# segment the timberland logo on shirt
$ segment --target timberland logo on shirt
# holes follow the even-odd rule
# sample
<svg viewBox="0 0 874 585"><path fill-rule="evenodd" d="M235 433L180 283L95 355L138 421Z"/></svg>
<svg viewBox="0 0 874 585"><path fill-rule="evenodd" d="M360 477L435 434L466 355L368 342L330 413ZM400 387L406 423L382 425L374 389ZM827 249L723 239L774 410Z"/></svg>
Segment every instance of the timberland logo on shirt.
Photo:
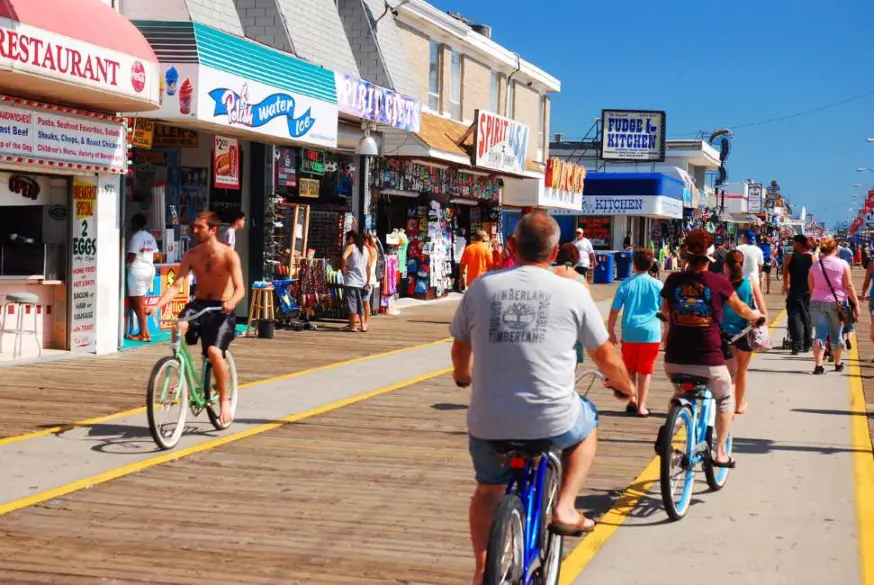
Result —
<svg viewBox="0 0 874 585"><path fill-rule="evenodd" d="M508 343L512 344L533 343L541 343L545 341L551 296L543 291L518 289L510 289L496 293L493 297L491 307L491 318L489 324L489 342L494 343Z"/></svg>

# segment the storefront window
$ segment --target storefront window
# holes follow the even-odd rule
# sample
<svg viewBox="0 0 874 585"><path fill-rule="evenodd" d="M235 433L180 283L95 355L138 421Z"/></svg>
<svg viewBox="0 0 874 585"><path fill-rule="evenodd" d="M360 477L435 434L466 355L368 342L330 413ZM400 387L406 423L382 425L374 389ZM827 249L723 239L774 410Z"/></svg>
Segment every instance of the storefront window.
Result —
<svg viewBox="0 0 874 585"><path fill-rule="evenodd" d="M454 119L461 120L461 67L460 54L454 50L451 53L451 69L450 92L450 116Z"/></svg>
<svg viewBox="0 0 874 585"><path fill-rule="evenodd" d="M439 46L437 42L432 40L430 44L429 77L429 84L428 107L434 111L439 111L440 93L440 77Z"/></svg>
<svg viewBox="0 0 874 585"><path fill-rule="evenodd" d="M500 74L496 71L492 71L491 75L490 98L490 110L493 112L498 113L499 109L498 110L499 78Z"/></svg>

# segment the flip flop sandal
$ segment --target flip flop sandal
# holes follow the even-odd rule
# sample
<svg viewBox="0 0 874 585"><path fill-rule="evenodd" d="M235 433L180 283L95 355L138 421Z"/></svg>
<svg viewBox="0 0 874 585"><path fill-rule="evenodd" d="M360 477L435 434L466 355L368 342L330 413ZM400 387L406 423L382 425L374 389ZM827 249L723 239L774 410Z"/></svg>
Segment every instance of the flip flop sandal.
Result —
<svg viewBox="0 0 874 585"><path fill-rule="evenodd" d="M712 463L713 467L734 469L736 466L736 462L733 458L729 457L729 460L724 462L720 462L713 458Z"/></svg>
<svg viewBox="0 0 874 585"><path fill-rule="evenodd" d="M633 415L637 414L638 409L637 405L631 402L630 402L626 405L625 410L626 414Z"/></svg>
<svg viewBox="0 0 874 585"><path fill-rule="evenodd" d="M638 410L636 413L639 418L646 418L650 417L651 413L648 409L645 413Z"/></svg>
<svg viewBox="0 0 874 585"><path fill-rule="evenodd" d="M576 537L582 536L584 533L588 533L593 531L596 525L594 521L582 516L581 520L578 524L568 525L553 523L549 525L550 532L563 536Z"/></svg>

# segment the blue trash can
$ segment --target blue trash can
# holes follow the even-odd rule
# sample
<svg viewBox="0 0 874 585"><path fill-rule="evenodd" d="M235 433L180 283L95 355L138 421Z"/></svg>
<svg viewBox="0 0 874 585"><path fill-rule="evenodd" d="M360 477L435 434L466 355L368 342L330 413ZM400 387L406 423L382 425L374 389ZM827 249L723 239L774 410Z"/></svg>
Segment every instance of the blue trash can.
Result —
<svg viewBox="0 0 874 585"><path fill-rule="evenodd" d="M593 282L599 284L609 284L613 282L614 278L614 264L615 262L613 253L606 253L601 252L596 253L597 265L594 272L593 278Z"/></svg>
<svg viewBox="0 0 874 585"><path fill-rule="evenodd" d="M632 273L632 253L628 251L621 251L616 253L616 280L623 280L631 277Z"/></svg>

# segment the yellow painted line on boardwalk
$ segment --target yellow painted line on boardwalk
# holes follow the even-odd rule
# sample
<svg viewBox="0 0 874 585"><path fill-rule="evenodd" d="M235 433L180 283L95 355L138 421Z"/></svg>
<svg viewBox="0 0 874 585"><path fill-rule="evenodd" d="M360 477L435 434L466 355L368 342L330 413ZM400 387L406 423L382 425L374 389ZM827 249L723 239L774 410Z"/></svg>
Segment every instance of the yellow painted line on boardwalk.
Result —
<svg viewBox="0 0 874 585"><path fill-rule="evenodd" d="M581 543L569 553L562 562L559 585L572 585L593 559L597 553L627 520L638 505L641 499L647 495L655 482L659 481L660 467L660 460L657 455L649 463L642 472L622 494L600 520L593 531L582 539ZM769 325L769 330L772 341L778 323L782 321L788 312L784 308ZM874 582L863 581L863 585L874 585Z"/></svg>
<svg viewBox="0 0 874 585"><path fill-rule="evenodd" d="M860 573L862 585L874 585L874 448L871 441L867 419L867 410L863 386L858 345L857 341L853 345L849 362L851 446L853 462L855 495L858 530Z"/></svg>
<svg viewBox="0 0 874 585"><path fill-rule="evenodd" d="M169 451L157 456L133 463L52 489L0 505L0 516L81 490L159 465L170 462L276 429L285 425L326 413L378 396L398 390L451 372L453 368L447 367L371 391L360 394L305 411L268 423L263 424L241 431L207 441L182 449Z"/></svg>
<svg viewBox="0 0 874 585"><path fill-rule="evenodd" d="M399 349L309 368L291 373L253 381L240 385L239 389L243 389L286 380L331 369L408 352L449 342L451 338L445 338L436 341ZM0 447L15 443L70 431L76 428L87 427L146 412L146 405L111 414L55 426L30 433L8 437L0 438Z"/></svg>

